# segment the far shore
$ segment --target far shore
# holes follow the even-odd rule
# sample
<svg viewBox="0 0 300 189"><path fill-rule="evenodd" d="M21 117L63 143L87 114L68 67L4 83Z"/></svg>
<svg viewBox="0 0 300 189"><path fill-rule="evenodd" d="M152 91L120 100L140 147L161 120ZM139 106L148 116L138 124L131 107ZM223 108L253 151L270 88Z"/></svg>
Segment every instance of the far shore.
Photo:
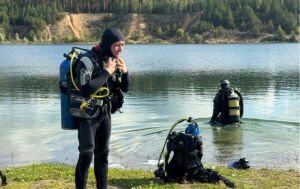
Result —
<svg viewBox="0 0 300 189"><path fill-rule="evenodd" d="M88 42L82 41L66 43L67 42L21 42L7 41L3 41L5 42L0 42L0 45L63 45L82 44L90 45L93 44L97 44L100 42L98 41ZM264 42L246 41L248 42L242 41L233 41L235 42L226 41L218 42L216 39L215 41L204 43L196 43L198 44L266 44L285 43L292 43L290 44L296 43L300 43L300 41L298 42L280 41ZM132 41L127 42L125 40L126 44L148 45L168 45L187 44L192 44L194 45L195 43L177 43L167 42L147 43L140 43Z"/></svg>

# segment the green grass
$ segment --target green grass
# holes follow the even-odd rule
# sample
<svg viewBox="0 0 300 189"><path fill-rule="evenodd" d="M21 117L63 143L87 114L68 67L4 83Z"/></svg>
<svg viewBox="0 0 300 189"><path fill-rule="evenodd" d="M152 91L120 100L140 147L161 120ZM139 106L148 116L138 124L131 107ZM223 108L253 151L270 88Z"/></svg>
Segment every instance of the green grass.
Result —
<svg viewBox="0 0 300 189"><path fill-rule="evenodd" d="M34 164L27 166L22 166L14 168L8 168L2 171L7 177L8 185L3 189L12 189L41 188L75 188L74 181L74 175L75 167L61 164ZM218 172L223 176L234 182L237 188L253 188L264 189L274 188L299 189L299 172L291 170L288 171L284 170L256 169L240 170L223 167L215 167L217 168L208 167ZM143 188L156 188L160 189L167 188L211 188L209 189L218 188L226 188L225 183L215 184L202 183L184 184L158 184L152 171L133 170L115 169L109 169L109 185L118 188L136 188L134 189ZM91 167L89 174L88 188L96 188L94 173Z"/></svg>

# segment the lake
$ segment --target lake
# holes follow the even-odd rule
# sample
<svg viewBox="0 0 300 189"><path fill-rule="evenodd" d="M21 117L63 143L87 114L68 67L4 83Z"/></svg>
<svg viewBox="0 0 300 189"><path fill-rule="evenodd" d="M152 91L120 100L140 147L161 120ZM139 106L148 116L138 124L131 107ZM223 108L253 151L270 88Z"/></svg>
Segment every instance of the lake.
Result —
<svg viewBox="0 0 300 189"><path fill-rule="evenodd" d="M132 83L130 90L126 95L125 103L122 109L123 113L112 114L112 133L110 143L109 167L117 168L154 170L168 132L172 124L178 119L188 117L194 117L200 126L203 143L203 163L211 165L226 165L243 157L248 159L251 167L259 168L292 169L299 170L299 117L300 113L299 94L299 44L253 44L179 45L126 45L122 56L127 63ZM64 60L63 53L70 51L72 46L77 46L90 49L92 45L0 45L0 114L0 169L14 166L44 162L57 162L75 165L78 157L77 130L70 131L61 129L60 105L60 92L58 87L60 63ZM234 126L219 128L212 127L208 124L213 110L213 99L219 87L220 79L228 79L232 85L240 90L244 99L244 116L240 127ZM188 125L184 123L174 129L181 132Z"/></svg>

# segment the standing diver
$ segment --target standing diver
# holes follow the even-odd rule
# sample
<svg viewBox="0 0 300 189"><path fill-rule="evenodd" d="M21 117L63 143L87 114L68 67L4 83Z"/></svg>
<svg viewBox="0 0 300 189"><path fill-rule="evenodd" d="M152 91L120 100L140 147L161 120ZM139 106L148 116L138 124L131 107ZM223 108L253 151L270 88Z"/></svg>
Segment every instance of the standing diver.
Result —
<svg viewBox="0 0 300 189"><path fill-rule="evenodd" d="M75 173L75 179L76 189L85 189L88 178L88 171L94 155L94 170L97 188L107 188L108 161L109 147L109 142L111 131L111 113L115 112L114 104L113 99L117 98L121 98L124 96L118 95L129 90L129 78L125 61L120 57L124 44L124 37L120 30L114 27L106 29L103 33L100 45L93 47L91 51L82 55L74 66L74 84L79 88L78 93L84 97L89 97L100 89L103 88L107 88L109 92L108 96L98 101L96 108L98 113L91 119L79 116L74 118L78 128L79 152L79 156ZM80 107L88 112L88 108L94 108L87 105L94 106L83 102ZM120 102L123 99L116 99Z"/></svg>
<svg viewBox="0 0 300 189"><path fill-rule="evenodd" d="M240 123L240 118L242 118L243 114L243 101L242 96L239 91L239 90L235 88L231 88L228 80L221 80L220 84L221 88L216 95L213 101L214 103L213 114L209 123L212 126L224 126L228 124L233 124Z"/></svg>

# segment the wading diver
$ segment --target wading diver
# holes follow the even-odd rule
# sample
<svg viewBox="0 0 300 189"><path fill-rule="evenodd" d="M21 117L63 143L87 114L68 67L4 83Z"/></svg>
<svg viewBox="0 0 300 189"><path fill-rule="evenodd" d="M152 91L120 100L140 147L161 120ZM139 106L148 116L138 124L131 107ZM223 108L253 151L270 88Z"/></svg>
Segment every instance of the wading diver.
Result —
<svg viewBox="0 0 300 189"><path fill-rule="evenodd" d="M214 102L213 113L209 123L212 126L224 126L230 124L237 124L241 123L240 119L242 118L243 114L243 99L241 94L239 90L235 88L231 88L228 80L221 80L220 84L221 88L216 95L213 101Z"/></svg>

